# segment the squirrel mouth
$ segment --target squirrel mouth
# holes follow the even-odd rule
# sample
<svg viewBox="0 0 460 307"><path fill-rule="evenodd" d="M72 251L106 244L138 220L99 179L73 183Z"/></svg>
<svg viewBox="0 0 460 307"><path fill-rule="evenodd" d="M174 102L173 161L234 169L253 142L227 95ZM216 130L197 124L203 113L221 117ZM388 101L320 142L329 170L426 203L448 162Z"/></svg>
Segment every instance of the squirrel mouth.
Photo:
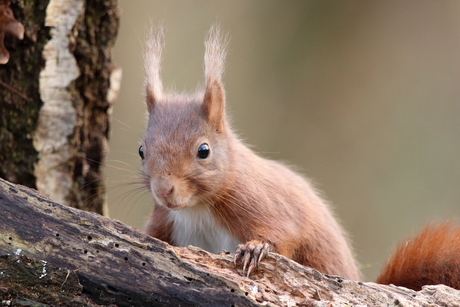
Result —
<svg viewBox="0 0 460 307"><path fill-rule="evenodd" d="M166 205L168 208L173 209L178 206L172 204L169 202L167 202Z"/></svg>
<svg viewBox="0 0 460 307"><path fill-rule="evenodd" d="M158 197L158 196L154 194L154 197L156 201L156 203L162 206L172 210L176 210L179 206L180 207L179 205L175 204L175 202L169 199L162 197Z"/></svg>
<svg viewBox="0 0 460 307"><path fill-rule="evenodd" d="M180 210L189 206L190 206L190 202L186 200L173 198L174 197L159 197L155 195L154 194L156 202L156 203L170 210Z"/></svg>
<svg viewBox="0 0 460 307"><path fill-rule="evenodd" d="M169 209L174 210L179 210L183 208L183 205L175 204L174 204L170 202L166 202L165 206Z"/></svg>

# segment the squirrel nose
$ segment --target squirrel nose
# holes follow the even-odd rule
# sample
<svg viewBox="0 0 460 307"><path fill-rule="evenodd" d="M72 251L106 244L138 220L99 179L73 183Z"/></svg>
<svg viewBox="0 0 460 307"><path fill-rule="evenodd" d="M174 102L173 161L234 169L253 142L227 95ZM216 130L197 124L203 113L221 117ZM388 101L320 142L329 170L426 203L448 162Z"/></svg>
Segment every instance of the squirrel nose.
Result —
<svg viewBox="0 0 460 307"><path fill-rule="evenodd" d="M173 193L174 189L174 187L172 186L164 186L166 187L161 187L157 189L157 194L164 198L168 197L169 196Z"/></svg>

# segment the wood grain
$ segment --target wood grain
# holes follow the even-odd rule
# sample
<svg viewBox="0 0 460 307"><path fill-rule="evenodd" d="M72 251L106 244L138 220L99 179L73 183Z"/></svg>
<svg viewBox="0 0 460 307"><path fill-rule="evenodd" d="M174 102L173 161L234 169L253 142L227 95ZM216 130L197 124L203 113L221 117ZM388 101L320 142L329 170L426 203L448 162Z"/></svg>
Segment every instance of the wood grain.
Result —
<svg viewBox="0 0 460 307"><path fill-rule="evenodd" d="M230 253L211 254L196 247L181 248L168 245L119 222L96 214L60 205L40 195L34 190L0 180L0 256L0 299L9 301L29 299L45 304L53 304L48 295L27 297L27 293L12 290L11 271L7 271L7 263L18 263L5 260L28 256L37 273L28 275L31 280L50 282L52 267L61 273L60 282L66 273L76 275L81 286L81 293L75 298L75 288L69 292L80 306L108 305L117 306L348 306L352 305L381 306L430 306L439 305L458 306L460 299L460 291L443 286L426 286L422 291L417 292L404 288L352 281L339 277L324 275L317 271L300 265L282 256L270 253L250 278L242 276L240 267L235 268ZM51 269L45 272L40 264L46 263ZM24 283L24 279L18 279L15 290ZM55 292L61 295L62 291Z"/></svg>

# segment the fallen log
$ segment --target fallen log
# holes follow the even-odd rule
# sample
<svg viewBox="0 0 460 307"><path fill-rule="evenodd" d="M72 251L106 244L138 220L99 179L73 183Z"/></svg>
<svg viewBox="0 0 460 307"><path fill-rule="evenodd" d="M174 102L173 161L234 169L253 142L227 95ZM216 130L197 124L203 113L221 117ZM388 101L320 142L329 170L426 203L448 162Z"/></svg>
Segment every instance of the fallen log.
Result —
<svg viewBox="0 0 460 307"><path fill-rule="evenodd" d="M231 254L224 251L219 254L212 254L195 247L174 247L146 235L120 222L92 213L60 205L40 195L34 190L7 182L0 179L0 298L4 306L27 306L36 303L57 306L279 306L433 306L437 305L460 306L460 292L445 286L426 286L422 291L416 292L406 288L351 281L341 277L324 275L313 269L302 266L278 254L270 253L249 279L241 274L241 268L234 266Z"/></svg>

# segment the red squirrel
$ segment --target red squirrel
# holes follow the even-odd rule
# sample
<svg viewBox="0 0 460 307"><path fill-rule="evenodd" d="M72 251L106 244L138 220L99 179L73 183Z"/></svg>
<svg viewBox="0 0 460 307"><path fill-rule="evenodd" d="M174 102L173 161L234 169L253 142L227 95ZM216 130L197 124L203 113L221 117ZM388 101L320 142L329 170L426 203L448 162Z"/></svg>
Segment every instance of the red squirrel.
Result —
<svg viewBox="0 0 460 307"><path fill-rule="evenodd" d="M159 31L148 40L145 61L146 80L145 85L148 114L148 125L139 150L142 161L142 176L156 203L145 229L145 233L176 246L195 245L215 254L223 250L235 251L235 262L243 261L243 271L249 275L269 250L285 256L303 265L309 266L329 275L338 275L354 280L359 280L359 273L344 231L334 217L328 203L323 200L307 180L281 164L258 156L239 140L230 127L225 111L225 91L221 80L226 52L226 41L214 25L205 43L205 86L202 90L190 95L164 92L160 75L160 64L164 41L163 31ZM380 275L377 282L387 284L391 283L419 290L421 285L442 283L459 289L460 228L453 228L449 222L436 227L428 227L418 236L400 246Z"/></svg>
<svg viewBox="0 0 460 307"><path fill-rule="evenodd" d="M225 91L221 81L226 53L226 41L216 26L211 29L205 44L205 88L190 95L164 92L160 75L160 63L164 40L163 31L159 31L148 40L145 58L145 84L148 124L139 151L142 161L142 176L156 203L145 229L147 234L177 246L195 245L215 254L223 250L234 252L236 248L235 262L243 261L243 270L249 275L269 250L287 257L303 265L307 265L327 274L338 275L357 280L359 276L355 261L343 230L334 217L327 203L319 195L307 180L280 163L265 159L257 155L238 138L231 128L225 112Z"/></svg>

